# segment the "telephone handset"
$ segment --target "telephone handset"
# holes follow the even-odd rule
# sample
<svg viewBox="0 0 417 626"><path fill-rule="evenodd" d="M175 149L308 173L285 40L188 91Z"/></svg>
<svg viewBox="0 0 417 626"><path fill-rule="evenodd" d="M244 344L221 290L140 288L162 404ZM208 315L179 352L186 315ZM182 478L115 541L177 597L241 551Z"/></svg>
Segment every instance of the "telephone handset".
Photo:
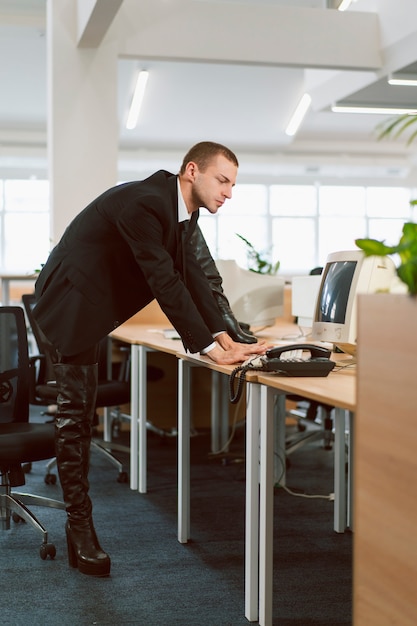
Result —
<svg viewBox="0 0 417 626"><path fill-rule="evenodd" d="M326 377L335 366L335 362L330 360L331 351L324 347L313 344L291 344L276 347L269 349L264 356L257 356L252 358L233 370L230 377L230 402L237 403L241 395L246 371L253 370L272 372L289 376L306 377ZM235 395L234 392L234 380L238 373L238 387ZM298 357L304 351L310 351L310 358Z"/></svg>
<svg viewBox="0 0 417 626"><path fill-rule="evenodd" d="M295 344L279 346L270 349L266 352L266 356L268 359L275 358L280 358L281 355L289 351L310 351L311 359L329 359L331 354L330 350L322 346L311 344L306 343L302 344Z"/></svg>

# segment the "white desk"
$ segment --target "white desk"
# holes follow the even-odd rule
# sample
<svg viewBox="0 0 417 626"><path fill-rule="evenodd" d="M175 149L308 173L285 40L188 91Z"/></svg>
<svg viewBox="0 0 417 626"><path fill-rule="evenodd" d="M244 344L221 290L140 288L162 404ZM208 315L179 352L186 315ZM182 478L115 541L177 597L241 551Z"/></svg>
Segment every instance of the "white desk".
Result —
<svg viewBox="0 0 417 626"><path fill-rule="evenodd" d="M326 378L287 378L259 372L247 373L246 472L245 588L245 615L249 621L259 621L260 626L270 626L272 622L273 538L274 422L285 423L285 394L294 394L335 406L335 429L334 530L342 532L350 525L351 507L346 505L345 464L345 427L346 411L349 411L350 431L352 436L352 413L355 409L355 374L347 369L339 372L333 372ZM113 331L112 336L131 344L132 360L131 488L146 493L146 354L150 349L174 354L178 360L178 541L185 544L190 537L190 419L191 371L193 367L206 367L214 373L230 375L234 366L220 366L213 363L206 357L186 354L179 342L165 339L162 334L149 332L150 325L129 323ZM282 327L275 331L282 334Z"/></svg>
<svg viewBox="0 0 417 626"><path fill-rule="evenodd" d="M181 341L165 338L162 331L167 325L156 325L129 323L121 326L111 333L111 337L130 344L131 348L131 415L130 438L130 488L146 494L147 488L147 352L152 351L159 351L176 356L182 349Z"/></svg>
<svg viewBox="0 0 417 626"><path fill-rule="evenodd" d="M119 327L111 333L111 337L130 344L131 348L131 417L132 421L130 435L130 488L146 494L147 488L147 353L152 350L180 357L186 355L181 341L165 338L162 331L167 328L167 324L139 324L130 322ZM211 403L211 439L212 451L216 452L224 446L228 437L228 423L226 417L228 411L227 380L216 371L212 370ZM178 414L181 418L178 422L178 430L181 431L184 418L183 408L180 408ZM204 362L200 362L195 365L206 366ZM179 456L186 452L181 448ZM190 397L190 387L186 398ZM188 407L188 421L190 420Z"/></svg>
<svg viewBox="0 0 417 626"><path fill-rule="evenodd" d="M228 403L228 378L235 366L224 366L215 364L206 357L195 354L188 354L184 352L178 355L178 471L178 542L185 543L190 539L190 419L191 375L192 369L196 367L203 367L211 369L214 395L212 395L212 450L213 448L213 436L220 431L220 445L224 444L227 438L228 423L224 415L219 417L219 408L226 398ZM247 373L247 379L256 379L256 374Z"/></svg>
<svg viewBox="0 0 417 626"><path fill-rule="evenodd" d="M276 422L281 428L281 437L284 431L286 410L285 403L286 394L294 394L335 406L334 481L334 530L341 533L350 525L351 507L345 503L351 501L351 489L347 499L345 476L345 429L346 411L350 423L349 434L353 433L352 413L355 407L355 375L353 371L345 369L320 378L288 378L255 372L247 372L246 473L245 585L245 616L250 621L259 621L260 626L272 626L273 552L274 427ZM180 354L179 358L178 401L179 422L178 459L178 540L185 544L190 537L190 396L191 368L197 366L204 366L221 373L230 375L233 366L219 366L198 355ZM352 476L348 477L348 485L352 485ZM353 448L349 444L349 455ZM349 473L353 465L349 462Z"/></svg>
<svg viewBox="0 0 417 626"><path fill-rule="evenodd" d="M352 453L353 447L349 441L348 486L349 493L346 495L345 464L345 426L346 414L349 421L349 438L353 437L353 413L355 409L356 396L355 392L356 382L355 372L349 369L331 372L328 377L318 378L292 378L259 373L256 383L250 383L247 388L247 451L246 541L245 564L245 615L249 621L259 621L260 626L272 626L273 554L274 425L274 417L278 417L278 423L282 425L285 419L285 393L294 394L334 406L335 433L334 456L334 531L343 533L351 524L352 512L351 508L353 479L352 474ZM274 398L277 394L277 415L274 416ZM259 467L259 497L257 492L258 469Z"/></svg>

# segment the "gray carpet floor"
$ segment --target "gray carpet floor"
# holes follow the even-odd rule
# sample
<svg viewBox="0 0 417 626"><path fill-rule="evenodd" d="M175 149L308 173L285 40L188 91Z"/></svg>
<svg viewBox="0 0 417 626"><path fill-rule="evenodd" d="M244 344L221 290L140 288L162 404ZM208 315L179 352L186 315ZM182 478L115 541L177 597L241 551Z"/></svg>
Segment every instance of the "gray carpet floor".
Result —
<svg viewBox="0 0 417 626"><path fill-rule="evenodd" d="M95 524L100 541L112 558L111 576L105 580L86 576L68 567L64 533L65 511L34 507L57 549L56 559L43 561L39 557L40 536L27 524L11 522L11 530L0 532L2 623L8 626L132 625L141 626L244 626L249 623L244 616L244 514L245 500L244 429L237 432L228 458L211 457L209 433L203 432L191 439L191 541L186 545L179 544L176 537L177 494L176 441L148 434L148 494L131 492L128 485L116 482L116 470L96 452L92 453L90 478ZM351 624L352 550L352 533L337 534L333 530L333 504L325 500L296 497L278 488L275 493L274 558L274 625L334 626ZM287 485L299 493L327 494L333 491L333 454L316 442L291 454ZM44 484L45 463L35 463L22 490L61 498L60 486ZM128 468L128 457L118 454Z"/></svg>

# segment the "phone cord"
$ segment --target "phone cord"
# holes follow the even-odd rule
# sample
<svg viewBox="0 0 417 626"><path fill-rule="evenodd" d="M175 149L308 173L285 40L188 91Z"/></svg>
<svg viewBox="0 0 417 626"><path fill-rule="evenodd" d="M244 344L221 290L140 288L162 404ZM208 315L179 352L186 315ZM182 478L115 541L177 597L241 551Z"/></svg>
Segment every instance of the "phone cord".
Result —
<svg viewBox="0 0 417 626"><path fill-rule="evenodd" d="M231 372L229 382L229 396L231 404L236 404L240 400L242 393L243 389L243 385L245 381L245 372L252 368L249 366L238 366ZM236 392L235 394L234 385L235 378L237 378L237 385Z"/></svg>

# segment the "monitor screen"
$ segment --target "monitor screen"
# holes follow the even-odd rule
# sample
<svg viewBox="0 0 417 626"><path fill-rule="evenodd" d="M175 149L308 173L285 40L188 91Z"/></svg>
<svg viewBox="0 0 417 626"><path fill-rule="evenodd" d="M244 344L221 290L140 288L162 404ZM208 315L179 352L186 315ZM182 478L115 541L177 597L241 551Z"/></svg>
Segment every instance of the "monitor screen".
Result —
<svg viewBox="0 0 417 626"><path fill-rule="evenodd" d="M320 291L320 297L317 303L317 308L316 321L344 324L345 322L349 296L352 284L354 273L357 266L357 261L335 261L326 265L323 285Z"/></svg>

